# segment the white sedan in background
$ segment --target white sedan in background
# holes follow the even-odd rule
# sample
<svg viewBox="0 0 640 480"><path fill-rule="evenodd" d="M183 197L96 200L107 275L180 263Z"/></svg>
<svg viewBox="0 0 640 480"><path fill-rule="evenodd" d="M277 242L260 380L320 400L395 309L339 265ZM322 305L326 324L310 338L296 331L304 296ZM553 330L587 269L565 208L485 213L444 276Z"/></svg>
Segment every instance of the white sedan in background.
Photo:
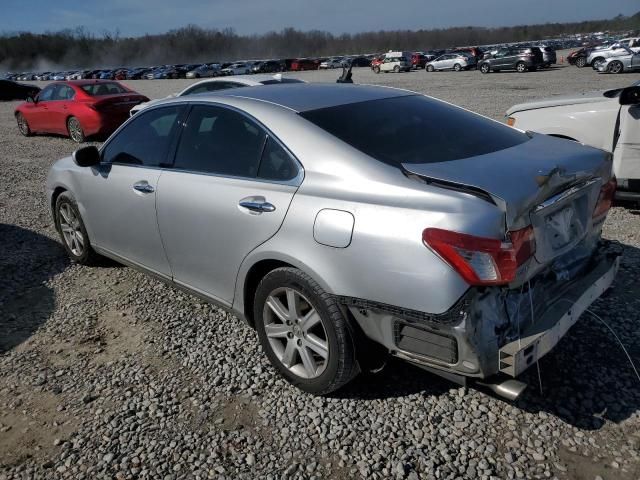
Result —
<svg viewBox="0 0 640 480"><path fill-rule="evenodd" d="M220 71L224 75L241 75L250 74L251 72L252 65L245 63L234 63Z"/></svg>
<svg viewBox="0 0 640 480"><path fill-rule="evenodd" d="M254 75L250 77L238 78L213 78L199 81L187 87L180 92L169 95L164 98L172 98L227 89L234 88L295 83L307 83L302 80L296 78L284 77L279 73L274 75ZM132 116L141 110L157 103L164 99L155 99L148 102L138 104L130 110L130 116Z"/></svg>
<svg viewBox="0 0 640 480"><path fill-rule="evenodd" d="M560 96L516 105L507 110L507 123L519 129L537 132L571 140L612 152L614 161L613 168L618 184L617 199L640 201L640 80L628 87L574 96Z"/></svg>

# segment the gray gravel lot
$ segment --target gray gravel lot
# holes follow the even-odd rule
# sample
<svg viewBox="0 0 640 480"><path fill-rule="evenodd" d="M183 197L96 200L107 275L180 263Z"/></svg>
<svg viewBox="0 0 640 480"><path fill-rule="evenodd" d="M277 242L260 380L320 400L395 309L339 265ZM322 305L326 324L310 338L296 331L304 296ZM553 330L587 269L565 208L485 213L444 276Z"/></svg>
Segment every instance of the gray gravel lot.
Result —
<svg viewBox="0 0 640 480"><path fill-rule="evenodd" d="M536 372L525 374L532 387L515 405L473 388L467 392L407 364L392 362L382 373L363 375L337 395L318 399L301 393L279 378L262 355L254 332L226 313L115 263L93 269L69 264L57 239L43 193L48 165L75 149L71 140L48 136L25 138L19 135L12 113L17 102L0 103L0 479L257 478L535 478L628 480L640 478L640 385L624 355L606 328L587 314L541 363L542 393L538 390ZM374 74L367 69L354 70L354 81L418 90L500 120L509 105L538 97L623 86L640 79L640 75L598 75L589 69L560 66L545 72L481 74L477 72ZM593 310L610 324L640 366L640 211L616 206L606 222L605 236L622 244L626 256L612 292L594 305ZM191 81L127 81L135 89L153 98L176 92ZM334 81L339 71L301 73L295 76L311 81Z"/></svg>

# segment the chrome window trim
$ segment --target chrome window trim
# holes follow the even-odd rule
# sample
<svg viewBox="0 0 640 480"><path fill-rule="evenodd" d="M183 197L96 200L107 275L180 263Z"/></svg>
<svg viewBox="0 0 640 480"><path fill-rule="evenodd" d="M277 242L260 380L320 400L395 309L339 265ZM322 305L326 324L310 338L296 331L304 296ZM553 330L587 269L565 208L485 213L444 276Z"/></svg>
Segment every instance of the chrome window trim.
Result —
<svg viewBox="0 0 640 480"><path fill-rule="evenodd" d="M166 108L174 106L189 108L194 105L216 106L233 110L253 121L265 131L267 135L279 144L289 155L292 158L298 169L297 175L289 180L283 181L263 179L257 177L243 177L188 170L180 170L169 167L135 165L116 162L100 162L99 167L104 168L113 165L125 166L135 168L150 169L216 177L229 179L290 186L299 187L302 183L304 179L305 173L303 165L284 143L268 128L261 122L251 115L236 107L221 103L208 101L188 100L185 101L149 106L126 120L100 147L99 152L101 156L106 147L127 124L131 122L133 118L140 118L139 115L148 113L159 108ZM182 118L183 124L180 128L184 128L184 121L187 118Z"/></svg>

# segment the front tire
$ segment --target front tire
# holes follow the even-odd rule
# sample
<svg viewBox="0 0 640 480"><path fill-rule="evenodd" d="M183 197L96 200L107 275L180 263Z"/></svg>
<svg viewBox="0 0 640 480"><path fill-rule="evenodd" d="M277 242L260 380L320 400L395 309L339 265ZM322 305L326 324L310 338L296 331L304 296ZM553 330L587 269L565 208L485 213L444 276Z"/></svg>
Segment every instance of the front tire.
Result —
<svg viewBox="0 0 640 480"><path fill-rule="evenodd" d="M460 64L455 64L453 69L457 72L461 71L462 68Z"/></svg>
<svg viewBox="0 0 640 480"><path fill-rule="evenodd" d="M429 72L434 72L435 69L433 65L429 65L426 67L426 71Z"/></svg>
<svg viewBox="0 0 640 480"><path fill-rule="evenodd" d="M296 268L284 267L272 271L263 278L257 288L254 301L254 316L256 328L263 350L271 363L288 382L306 392L316 395L324 395L339 389L355 377L359 371L354 342L347 321L334 297L326 292L309 276Z"/></svg>
<svg viewBox="0 0 640 480"><path fill-rule="evenodd" d="M83 143L85 140L85 136L80 122L77 118L72 116L67 121L67 128L69 136L74 142L79 143Z"/></svg>
<svg viewBox="0 0 640 480"><path fill-rule="evenodd" d="M18 127L19 130L22 135L27 137L32 135L32 132L24 115L20 112L19 111L16 115L16 119Z"/></svg>
<svg viewBox="0 0 640 480"><path fill-rule="evenodd" d="M380 72L380 67L376 66L373 69L374 73L379 74Z"/></svg>
<svg viewBox="0 0 640 480"><path fill-rule="evenodd" d="M516 69L518 72L523 73L527 71L527 68L524 62L518 62L516 65Z"/></svg>
<svg viewBox="0 0 640 480"><path fill-rule="evenodd" d="M394 73L399 73L400 71L400 67L396 65L393 69Z"/></svg>
<svg viewBox="0 0 640 480"><path fill-rule="evenodd" d="M623 72L624 68L622 62L618 61L612 61L607 67L607 71L611 73L618 74Z"/></svg>
<svg viewBox="0 0 640 480"><path fill-rule="evenodd" d="M490 68L489 64L485 63L481 65L480 69L481 73L486 74L490 72Z"/></svg>
<svg viewBox="0 0 640 480"><path fill-rule="evenodd" d="M575 65L576 65L577 68L582 68L586 66L586 58L584 57L579 57L576 61Z"/></svg>
<svg viewBox="0 0 640 480"><path fill-rule="evenodd" d="M65 250L73 262L85 265L95 265L101 257L93 250L83 221L76 202L72 195L67 192L63 192L58 197L55 204L55 226L60 236Z"/></svg>

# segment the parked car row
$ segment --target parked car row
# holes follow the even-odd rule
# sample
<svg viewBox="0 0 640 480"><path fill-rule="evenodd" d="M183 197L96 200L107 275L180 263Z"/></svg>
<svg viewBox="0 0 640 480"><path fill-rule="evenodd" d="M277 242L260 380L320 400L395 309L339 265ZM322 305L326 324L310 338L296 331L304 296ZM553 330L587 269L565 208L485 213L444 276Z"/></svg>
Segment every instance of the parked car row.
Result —
<svg viewBox="0 0 640 480"><path fill-rule="evenodd" d="M624 56L630 55L630 51L634 53L640 53L640 37L629 37L617 40L584 46L579 49L572 52L567 56L568 63L579 68L590 66L595 70L603 71L598 68L600 64L613 57ZM621 73L624 69L620 70L616 69L612 73ZM623 68L625 62L622 60Z"/></svg>

